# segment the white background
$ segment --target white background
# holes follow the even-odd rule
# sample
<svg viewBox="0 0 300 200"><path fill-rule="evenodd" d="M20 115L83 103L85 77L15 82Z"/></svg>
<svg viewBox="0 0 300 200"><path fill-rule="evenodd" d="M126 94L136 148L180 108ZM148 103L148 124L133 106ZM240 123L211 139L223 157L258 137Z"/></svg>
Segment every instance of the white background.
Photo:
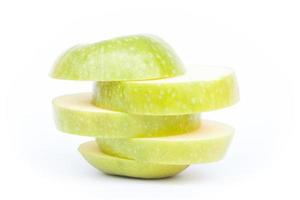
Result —
<svg viewBox="0 0 300 200"><path fill-rule="evenodd" d="M87 1L32 1L12 1L0 1L0 85L1 89L0 172L0 199L118 199L184 199L299 199L299 168L300 138L296 128L295 106L300 101L295 81L299 77L300 33L300 7L297 1L256 0L248 1L235 0L223 1L143 1ZM47 77L52 65L58 55L71 46L80 43L94 42L112 37L138 33L150 33L162 37L174 47L181 58L187 64L225 65L235 69L240 86L241 100L235 107L203 114L204 118L215 119L233 125L236 129L235 138L225 159L217 163L192 166L178 176L170 179L148 181L107 176L90 167L81 157L77 150L79 144L90 139L61 133L55 129L52 117L51 99L61 94L91 90L91 83L53 80Z"/></svg>

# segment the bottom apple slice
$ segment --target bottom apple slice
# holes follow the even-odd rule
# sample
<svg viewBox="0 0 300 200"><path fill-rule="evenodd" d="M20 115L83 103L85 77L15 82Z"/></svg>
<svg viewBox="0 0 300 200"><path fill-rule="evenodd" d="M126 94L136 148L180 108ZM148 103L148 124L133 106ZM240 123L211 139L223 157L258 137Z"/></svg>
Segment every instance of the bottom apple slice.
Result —
<svg viewBox="0 0 300 200"><path fill-rule="evenodd" d="M128 138L124 139L104 138L98 137L97 142L102 151L109 154L135 160L138 161L163 164L177 164L184 165L182 164L205 163L219 160L224 156L229 145L234 132L233 128L227 125L218 122L203 120L201 126L198 130L179 135L162 137L140 138Z"/></svg>
<svg viewBox="0 0 300 200"><path fill-rule="evenodd" d="M104 153L98 148L97 143L93 141L91 142L87 142L80 145L79 150L82 155L91 165L105 173L114 175L131 177L140 178L151 179L164 178L176 175L189 166L187 165L173 165L165 164L145 163L123 158L119 157L112 156Z"/></svg>

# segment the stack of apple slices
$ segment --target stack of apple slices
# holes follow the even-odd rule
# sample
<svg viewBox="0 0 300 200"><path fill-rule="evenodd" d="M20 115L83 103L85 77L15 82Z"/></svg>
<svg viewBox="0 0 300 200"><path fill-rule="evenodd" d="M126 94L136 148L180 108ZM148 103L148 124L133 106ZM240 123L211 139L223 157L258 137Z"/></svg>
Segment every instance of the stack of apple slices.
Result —
<svg viewBox="0 0 300 200"><path fill-rule="evenodd" d="M85 159L96 168L108 174L141 178L162 178L176 175L191 164L211 162L220 160L227 150L234 132L233 128L224 124L200 119L200 113L227 107L237 102L239 97L237 83L234 73L231 69L222 67L194 67L192 71L185 73L182 63L171 47L162 40L152 35L136 35L117 38L92 44L76 46L68 50L57 61L51 74L52 78L71 80L86 80L95 81L93 93L85 93L62 96L53 100L55 120L58 129L64 132L78 135L95 137L96 141L87 142L79 146L79 150Z"/></svg>

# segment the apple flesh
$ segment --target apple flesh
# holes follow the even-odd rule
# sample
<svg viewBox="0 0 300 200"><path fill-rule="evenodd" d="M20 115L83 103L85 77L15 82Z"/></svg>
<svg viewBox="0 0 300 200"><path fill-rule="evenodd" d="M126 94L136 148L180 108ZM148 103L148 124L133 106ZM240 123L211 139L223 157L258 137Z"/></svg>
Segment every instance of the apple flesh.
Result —
<svg viewBox="0 0 300 200"><path fill-rule="evenodd" d="M96 140L102 151L109 154L139 161L163 164L183 164L204 163L216 161L220 160L224 155L231 141L234 131L230 126L213 121L203 120L201 128L192 132L180 135L163 137L143 138L138 138L116 139L98 137Z"/></svg>
<svg viewBox="0 0 300 200"><path fill-rule="evenodd" d="M158 37L150 35L132 35L134 36L120 37L96 43L84 45L78 45L73 47L68 50L57 60L51 73L51 77L58 79L75 80L111 81L130 80L141 80L165 78L184 74L184 71L182 63L172 48L168 44Z"/></svg>
<svg viewBox="0 0 300 200"><path fill-rule="evenodd" d="M86 136L97 136L115 138L147 137L161 136L174 135L194 130L200 127L200 114L181 115L173 116L156 116L136 115L102 109L92 104L92 93L78 93L80 94L75 94L58 97L53 100L53 105L56 125L59 130L68 133Z"/></svg>
<svg viewBox="0 0 300 200"><path fill-rule="evenodd" d="M97 146L96 142L95 141L84 143L80 145L79 150L86 161L99 170L105 173L114 175L131 177L149 179L153 179L164 178L176 175L188 167L188 165L169 165L150 163L145 163L118 157L103 153Z"/></svg>
<svg viewBox="0 0 300 200"><path fill-rule="evenodd" d="M93 101L97 106L113 110L135 114L152 115L176 115L196 113L214 110L227 107L237 102L239 98L237 83L234 73L231 69L222 67L196 67L196 72L192 72L188 74L172 78L156 80L138 81L114 82L97 82L94 87Z"/></svg>

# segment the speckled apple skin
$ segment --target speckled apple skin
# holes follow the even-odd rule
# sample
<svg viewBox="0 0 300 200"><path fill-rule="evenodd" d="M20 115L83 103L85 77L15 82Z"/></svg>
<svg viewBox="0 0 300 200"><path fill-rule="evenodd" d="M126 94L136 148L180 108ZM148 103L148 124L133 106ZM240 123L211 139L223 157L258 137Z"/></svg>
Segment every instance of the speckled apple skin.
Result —
<svg viewBox="0 0 300 200"><path fill-rule="evenodd" d="M131 177L147 179L153 179L164 178L176 175L188 167L188 165L169 165L149 163L145 163L127 159L113 156L104 153L100 151L95 141L84 143L80 145L79 150L86 161L99 170L105 173L114 175Z"/></svg>
<svg viewBox="0 0 300 200"><path fill-rule="evenodd" d="M94 90L93 101L97 106L113 110L137 114L152 115L175 115L195 113L209 111L224 108L237 102L239 98L237 82L234 74L230 74L219 79L208 81L199 81L176 83L151 83L151 80L144 83L141 81L115 82L97 82L94 86Z"/></svg>
<svg viewBox="0 0 300 200"><path fill-rule="evenodd" d="M100 138L96 138L97 143L103 152L113 155L145 162L165 164L186 164L205 163L217 161L223 158L230 144L234 131L231 127L227 126L223 129L229 134L224 134L220 136L203 139L185 139L181 140L175 139L171 136L164 139L148 138L134 138L122 139ZM202 124L204 128L206 122L205 120Z"/></svg>
<svg viewBox="0 0 300 200"><path fill-rule="evenodd" d="M150 35L134 35L132 36L122 37L91 44L74 46L68 50L57 60L51 73L50 72L51 77L58 79L75 80L111 81L130 80L139 80L156 79L169 77L173 77L179 75L184 74L184 69L181 61L171 47L158 37Z"/></svg>
<svg viewBox="0 0 300 200"><path fill-rule="evenodd" d="M163 136L179 134L194 130L200 127L200 114L181 115L173 116L156 116L136 115L119 112L108 111L98 108L91 103L92 95L89 93L82 93L78 94L75 94L58 97L53 100L54 116L57 128L61 131L68 133L76 134L86 136L96 136L116 138L145 137ZM75 101L81 102L84 104L91 104L89 108L93 109L79 109L73 106L66 106L60 103L60 100L68 97L71 105Z"/></svg>

